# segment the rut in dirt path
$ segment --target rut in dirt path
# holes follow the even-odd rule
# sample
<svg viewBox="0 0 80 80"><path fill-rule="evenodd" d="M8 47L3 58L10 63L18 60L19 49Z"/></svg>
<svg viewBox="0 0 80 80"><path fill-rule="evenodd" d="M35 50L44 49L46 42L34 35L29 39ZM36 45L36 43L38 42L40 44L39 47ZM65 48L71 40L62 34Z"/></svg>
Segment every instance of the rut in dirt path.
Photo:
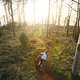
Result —
<svg viewBox="0 0 80 80"><path fill-rule="evenodd" d="M46 73L42 75L42 80L55 80L48 74Z"/></svg>
<svg viewBox="0 0 80 80"><path fill-rule="evenodd" d="M68 80L67 77L60 74L55 71L49 71L48 73L48 71L44 73L40 73L40 74L41 79L39 80Z"/></svg>

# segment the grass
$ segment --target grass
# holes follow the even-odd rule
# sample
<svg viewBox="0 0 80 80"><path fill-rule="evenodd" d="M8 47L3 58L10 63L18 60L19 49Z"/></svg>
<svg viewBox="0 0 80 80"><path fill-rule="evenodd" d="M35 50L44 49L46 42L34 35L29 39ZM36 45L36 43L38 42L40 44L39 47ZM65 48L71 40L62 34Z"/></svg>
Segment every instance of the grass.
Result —
<svg viewBox="0 0 80 80"><path fill-rule="evenodd" d="M71 69L73 61L72 56L73 58L75 50L75 46L72 41L71 43L70 40L67 38L69 37L63 36L63 34L58 35L58 37L56 36L49 36L49 38L41 39L40 34L39 36L39 32L35 32L35 34L34 34L32 43L29 43L34 45L34 49L30 48L29 45L24 47L21 44L19 40L19 36L14 37L7 39L3 40L5 39L2 37L0 39L0 43L1 41L0 46L1 44L0 53L0 57L4 58L2 59L2 63L0 59L0 79L3 80L1 79L5 80L4 76L6 75L6 80L11 80L10 74L11 75L12 73L12 75L15 79L16 80L18 79L16 78L20 78L22 80L30 80L28 79L35 80L39 80L40 75L39 77L38 73L35 68L34 64L34 60L36 56L42 49L46 49L45 48L44 40L50 40L51 45L52 49L52 50L49 54L48 59L51 63L51 66L52 70L54 69L59 73L63 75L66 75L67 76L69 80L71 79L71 75L69 70L67 69ZM35 40L35 44L34 42ZM30 56L29 54L30 52ZM8 75L9 77L7 77ZM8 78L10 77L10 79Z"/></svg>
<svg viewBox="0 0 80 80"><path fill-rule="evenodd" d="M61 39L55 38L56 39L56 41L54 40L55 42L53 42L54 44L53 45L55 46L52 48L52 52L50 53L50 55L49 55L49 60L50 60L53 69L55 69L59 73L68 77L69 80L71 80L71 75L70 75L71 74L71 68L72 68L73 58L75 52L75 44L73 44L73 42L69 41L67 43L65 43L66 41L63 43L63 41L60 40ZM55 44L55 45L54 45Z"/></svg>

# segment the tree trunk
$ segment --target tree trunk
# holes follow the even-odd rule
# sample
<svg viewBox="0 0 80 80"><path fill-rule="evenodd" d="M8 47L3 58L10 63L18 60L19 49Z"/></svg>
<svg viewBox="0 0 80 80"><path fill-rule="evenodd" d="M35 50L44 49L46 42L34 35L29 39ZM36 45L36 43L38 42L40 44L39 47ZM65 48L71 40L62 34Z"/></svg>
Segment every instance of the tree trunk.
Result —
<svg viewBox="0 0 80 80"><path fill-rule="evenodd" d="M56 5L56 14L55 23L57 26L57 19L58 15L57 17L58 11L58 0L57 0Z"/></svg>
<svg viewBox="0 0 80 80"><path fill-rule="evenodd" d="M77 16L75 25L73 31L73 37L75 40L77 42L79 34L80 30L79 32L80 20L80 3L79 5L80 0L78 0L77 12Z"/></svg>
<svg viewBox="0 0 80 80"><path fill-rule="evenodd" d="M19 24L21 21L20 14L20 10L19 5L20 7L20 2L17 1L17 10L18 22Z"/></svg>
<svg viewBox="0 0 80 80"><path fill-rule="evenodd" d="M8 24L8 18L7 7L5 6L7 6L4 2L4 7L6 18L6 24Z"/></svg>
<svg viewBox="0 0 80 80"><path fill-rule="evenodd" d="M49 33L49 24L50 12L50 0L49 1L48 10L48 14L47 25L47 33L46 37L48 37Z"/></svg>
<svg viewBox="0 0 80 80"><path fill-rule="evenodd" d="M24 6L24 0L22 0L23 2L23 22L25 22L25 17Z"/></svg>
<svg viewBox="0 0 80 80"><path fill-rule="evenodd" d="M77 43L76 51L75 51L75 58L74 58L73 66L72 67L73 80L77 79L77 76L76 76L78 73L80 68L80 34L79 34L79 26L80 26L80 4L79 4L80 3L80 0L78 0L78 11L77 11L77 20L76 20L76 25L78 25L76 26L77 28L75 30L76 32L75 32L75 36L77 36L78 37L78 35L79 35L78 42ZM77 29L77 31L76 30ZM74 78L76 78L74 79ZM78 31L78 32L77 32Z"/></svg>
<svg viewBox="0 0 80 80"><path fill-rule="evenodd" d="M60 2L59 10L58 14L59 12L58 19L58 26L60 26L60 22L62 9L62 0Z"/></svg>
<svg viewBox="0 0 80 80"><path fill-rule="evenodd" d="M60 4L59 8L58 17L58 22L57 31L57 35L58 33L58 29L60 25L61 20L61 16L63 3L64 0L60 0L60 3L58 0L58 4Z"/></svg>
<svg viewBox="0 0 80 80"><path fill-rule="evenodd" d="M68 13L67 24L66 24L67 36L69 36L69 26L70 20L72 9L69 7ZM72 7L72 4L71 5Z"/></svg>
<svg viewBox="0 0 80 80"><path fill-rule="evenodd" d="M33 0L33 5L34 15L34 19L33 24L35 24L35 0Z"/></svg>
<svg viewBox="0 0 80 80"><path fill-rule="evenodd" d="M75 53L75 56L72 68L72 73L75 75L77 75L78 71L79 73L80 63L80 33L79 36L78 41Z"/></svg>
<svg viewBox="0 0 80 80"><path fill-rule="evenodd" d="M15 37L15 34L14 23L13 11L12 4L12 0L10 2L10 3L11 15L12 24L13 30L13 34Z"/></svg>

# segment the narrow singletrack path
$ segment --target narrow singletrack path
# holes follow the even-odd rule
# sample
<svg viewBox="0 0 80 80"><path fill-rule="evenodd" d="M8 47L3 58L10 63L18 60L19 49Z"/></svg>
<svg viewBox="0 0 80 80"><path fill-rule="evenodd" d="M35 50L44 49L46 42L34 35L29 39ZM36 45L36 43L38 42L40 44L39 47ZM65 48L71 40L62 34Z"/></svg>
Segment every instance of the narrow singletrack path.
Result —
<svg viewBox="0 0 80 80"><path fill-rule="evenodd" d="M40 76L40 80L67 80L66 76L61 75L55 71L55 70L51 68L50 64L52 64L50 62L46 60L45 65L45 67L41 72L40 68L41 67L37 65L41 58L40 52L39 55L36 56L35 60L34 64L35 62L35 67L37 71L38 71ZM51 47L46 47L46 49L50 52L51 51ZM47 43L46 41L45 43Z"/></svg>
<svg viewBox="0 0 80 80"><path fill-rule="evenodd" d="M40 57L42 56L39 55L35 58L35 62L33 63L35 63L35 67L37 71L38 71L40 76L40 80L68 80L67 77L62 75L58 73L53 69L52 69L50 65L51 63L48 61L45 62L45 69L41 71L40 72L40 67L37 65L40 60Z"/></svg>

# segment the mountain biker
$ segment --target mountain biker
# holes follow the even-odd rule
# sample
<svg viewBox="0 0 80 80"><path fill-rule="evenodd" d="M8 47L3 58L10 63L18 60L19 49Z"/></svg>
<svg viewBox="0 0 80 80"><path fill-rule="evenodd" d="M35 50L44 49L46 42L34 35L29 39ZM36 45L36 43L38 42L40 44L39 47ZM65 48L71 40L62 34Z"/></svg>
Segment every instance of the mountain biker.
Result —
<svg viewBox="0 0 80 80"><path fill-rule="evenodd" d="M46 61L47 57L47 50L43 52L41 52L41 59L38 64L39 65L44 61Z"/></svg>

